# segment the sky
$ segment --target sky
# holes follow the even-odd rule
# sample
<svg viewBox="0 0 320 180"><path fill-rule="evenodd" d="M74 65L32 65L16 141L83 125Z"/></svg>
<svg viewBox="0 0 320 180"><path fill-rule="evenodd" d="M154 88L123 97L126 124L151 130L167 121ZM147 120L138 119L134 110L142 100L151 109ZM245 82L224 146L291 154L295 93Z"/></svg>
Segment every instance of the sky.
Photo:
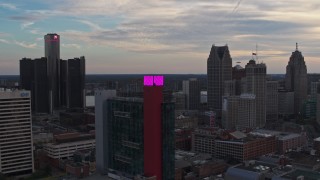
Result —
<svg viewBox="0 0 320 180"><path fill-rule="evenodd" d="M267 64L267 73L285 73L285 69L291 54L296 48L296 42L306 61L308 73L320 73L320 0L190 0L56 0L52 1L40 0L0 0L0 75L19 75L19 60L24 57L37 58L44 56L44 43L43 36L48 33L56 33L60 35L60 58L67 59L82 56L86 56L86 74L122 74L126 73L143 74L147 73L180 74L206 74L207 59L212 45L221 46L228 44L234 66L238 61L243 67L252 57L252 53L258 49L258 61Z"/></svg>

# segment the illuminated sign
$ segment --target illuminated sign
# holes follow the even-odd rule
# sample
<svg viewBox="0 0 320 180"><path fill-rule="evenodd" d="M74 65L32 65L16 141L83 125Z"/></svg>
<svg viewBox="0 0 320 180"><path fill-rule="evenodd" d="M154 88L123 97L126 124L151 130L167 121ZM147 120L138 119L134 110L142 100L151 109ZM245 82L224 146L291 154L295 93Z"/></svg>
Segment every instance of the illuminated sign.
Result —
<svg viewBox="0 0 320 180"><path fill-rule="evenodd" d="M163 86L164 84L164 76L144 76L144 86Z"/></svg>
<svg viewBox="0 0 320 180"><path fill-rule="evenodd" d="M59 38L58 37L57 35L54 35L54 38L55 40Z"/></svg>

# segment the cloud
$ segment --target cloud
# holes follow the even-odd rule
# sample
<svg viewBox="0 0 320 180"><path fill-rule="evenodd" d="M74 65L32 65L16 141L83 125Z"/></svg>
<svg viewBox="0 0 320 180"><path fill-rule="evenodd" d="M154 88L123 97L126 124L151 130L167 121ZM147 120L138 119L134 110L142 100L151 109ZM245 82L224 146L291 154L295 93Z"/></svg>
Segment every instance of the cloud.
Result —
<svg viewBox="0 0 320 180"><path fill-rule="evenodd" d="M22 41L23 42L18 41L14 41L15 44L25 48L36 48L37 46L37 44L35 43L29 43Z"/></svg>
<svg viewBox="0 0 320 180"><path fill-rule="evenodd" d="M73 44L62 44L62 47L67 48L74 48L79 49L82 47L80 45L72 43Z"/></svg>
<svg viewBox="0 0 320 180"><path fill-rule="evenodd" d="M17 10L17 7L15 5L7 3L0 3L0 7L12 10Z"/></svg>
<svg viewBox="0 0 320 180"><path fill-rule="evenodd" d="M21 29L25 29L29 27L35 23L33 22L26 22L21 24Z"/></svg>
<svg viewBox="0 0 320 180"><path fill-rule="evenodd" d="M4 39L0 39L1 44L2 43L9 44L11 43L9 41Z"/></svg>

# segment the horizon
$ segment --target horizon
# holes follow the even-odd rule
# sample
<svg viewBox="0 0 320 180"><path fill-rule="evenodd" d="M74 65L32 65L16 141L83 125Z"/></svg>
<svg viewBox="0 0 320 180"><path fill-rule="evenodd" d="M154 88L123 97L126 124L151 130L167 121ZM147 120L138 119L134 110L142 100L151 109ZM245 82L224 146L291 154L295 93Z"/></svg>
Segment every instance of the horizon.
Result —
<svg viewBox="0 0 320 180"><path fill-rule="evenodd" d="M168 0L164 1L152 0L143 3L137 0L130 0L90 1L80 0L75 3L70 0L59 0L52 2L44 2L36 0L15 2L4 0L0 4L1 24L5 25L0 29L1 75L10 75L19 74L19 60L25 57L33 59L44 57L44 36L48 33L57 33L61 36L60 50L62 59L68 59L82 56L86 57L86 71L90 74L206 74L206 65L212 44L221 45L228 44L233 62L233 67L238 62L242 62L243 66L252 58L252 53L256 52L256 44L259 61L267 64L267 74L284 74L291 54L295 49L295 43L299 42L299 49L304 57L309 73L317 73L320 64L319 57L320 48L318 39L320 38L320 29L316 22L320 21L320 1L312 0L307 3L301 0L296 0L281 2L274 0L259 2L252 0L231 0L227 2L218 0L210 1L205 0L195 1L180 1Z"/></svg>

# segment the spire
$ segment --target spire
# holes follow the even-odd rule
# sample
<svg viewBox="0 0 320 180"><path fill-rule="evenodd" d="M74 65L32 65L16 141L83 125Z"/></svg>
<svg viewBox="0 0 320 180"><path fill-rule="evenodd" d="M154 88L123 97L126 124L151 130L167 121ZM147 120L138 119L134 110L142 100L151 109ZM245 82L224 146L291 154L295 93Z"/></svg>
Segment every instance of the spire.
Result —
<svg viewBox="0 0 320 180"><path fill-rule="evenodd" d="M296 51L298 51L298 43L296 41Z"/></svg>

